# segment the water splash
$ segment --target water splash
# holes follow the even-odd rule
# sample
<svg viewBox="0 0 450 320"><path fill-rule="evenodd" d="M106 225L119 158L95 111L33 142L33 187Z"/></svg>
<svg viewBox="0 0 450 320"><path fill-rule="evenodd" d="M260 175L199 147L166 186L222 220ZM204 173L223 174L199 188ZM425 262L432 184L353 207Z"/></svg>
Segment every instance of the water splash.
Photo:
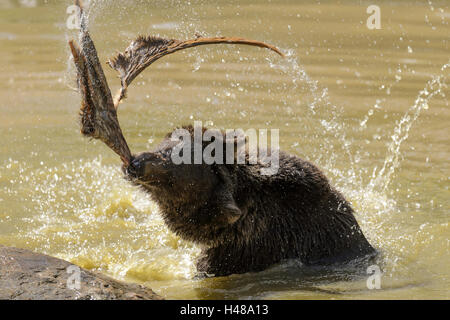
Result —
<svg viewBox="0 0 450 320"><path fill-rule="evenodd" d="M396 125L394 133L391 137L392 140L389 144L386 157L383 166L378 172L379 173L374 172L374 176L369 185L369 190L378 190L384 193L392 180L395 170L399 167L400 163L399 158L401 154L400 149L403 142L408 138L410 129L416 121L423 110L427 110L429 107L429 102L434 96L439 95L445 98L444 90L447 86L445 80L448 75L448 71L446 71L450 66L450 62L442 66L440 75L435 75L432 79L428 81L424 89L420 91L413 105L408 110Z"/></svg>
<svg viewBox="0 0 450 320"><path fill-rule="evenodd" d="M12 212L8 219L18 220L13 224L22 226L19 232L5 233L0 235L0 242L4 245L22 246L65 259L89 269L97 269L112 275L117 278L143 282L149 280L174 279L191 279L195 272L194 262L200 250L193 244L183 241L166 228L159 213L157 205L144 193L124 180L119 168L103 164L101 157L91 161L83 160L73 161L56 166L47 166L43 163L39 169L13 159L8 160L4 166L0 166L0 173L8 174L9 183L1 191L8 201L24 201L23 195L29 193L30 198L20 214ZM0 214L0 222L5 217Z"/></svg>
<svg viewBox="0 0 450 320"><path fill-rule="evenodd" d="M328 148L327 158L323 166L326 170L343 179L352 179L355 183L356 180L361 181L361 175L358 176L355 167L355 160L350 148L352 144L352 140L348 138L345 132L346 128L344 121L342 121L343 108L331 103L327 88L320 86L318 81L311 78L300 64L293 50L285 50L286 54L286 59L280 63L270 63L272 68L280 70L286 74L291 78L294 85L294 90L299 89L299 86L306 84L309 93L312 97L312 101L308 105L308 111L313 116L320 113L321 117L319 123L321 127L340 143L336 146L327 135L320 136L324 141L323 145ZM342 148L347 156L347 162L350 163L349 171L345 173L337 169L336 163L339 161L346 161L337 157L338 152L333 152L336 147Z"/></svg>
<svg viewBox="0 0 450 320"><path fill-rule="evenodd" d="M322 88L317 81L310 77L299 63L292 50L288 50L286 62L279 63L271 63L272 68L280 70L289 75L295 85L294 89L298 89L301 84L306 85L313 99L309 104L309 111L312 116L320 112L320 125L335 138L339 141L339 145L345 152L347 159L338 159L338 152L334 152L336 147L327 136L322 137L328 150L327 157L324 167L327 171L331 172L342 181L350 181L371 193L376 192L382 195L386 192L396 170L400 164L399 159L401 155L400 149L401 145L408 137L409 131L423 110L428 109L428 103L434 96L439 95L445 98L444 89L448 87L445 82L449 67L448 63L441 67L441 73L433 77L419 93L414 103L396 125L388 147L387 154L381 170L374 169L372 178L365 189L362 180L362 171L358 170L357 163L351 149L353 141L346 136L346 127L342 119L343 108L331 103L327 88ZM371 108L360 122L360 131L366 128L368 120L381 108L381 100L377 99L375 105ZM347 161L350 169L346 172L338 171L336 164L339 161ZM396 77L396 83L401 80Z"/></svg>

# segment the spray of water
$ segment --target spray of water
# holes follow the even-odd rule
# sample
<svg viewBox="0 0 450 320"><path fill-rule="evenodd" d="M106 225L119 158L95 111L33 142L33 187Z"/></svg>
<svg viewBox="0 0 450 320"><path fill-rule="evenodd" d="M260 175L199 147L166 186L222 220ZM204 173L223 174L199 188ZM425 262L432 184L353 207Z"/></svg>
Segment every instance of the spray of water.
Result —
<svg viewBox="0 0 450 320"><path fill-rule="evenodd" d="M20 219L21 233L0 234L0 242L5 245L19 245L36 248L36 250L68 260L88 269L98 269L121 278L143 281L149 279L191 279L195 272L194 261L200 250L195 246L180 239L165 228L156 204L138 189L125 181L116 166L105 165L100 157L89 161L85 159L75 160L55 167L43 165L37 169L24 162L9 159L5 165L10 183L0 190L11 201L25 201L23 211L31 213L21 218L16 215L14 219ZM28 193L31 199L23 199L23 195Z"/></svg>
<svg viewBox="0 0 450 320"><path fill-rule="evenodd" d="M382 168L377 172L374 171L374 175L369 185L369 190L377 190L381 192L386 192L396 170L400 164L399 158L401 154L400 149L401 145L408 137L410 129L417 120L423 110L429 109L429 102L434 96L439 95L445 98L444 90L447 86L445 81L448 75L449 62L441 67L441 72L428 81L424 89L420 91L414 103L397 123L389 144L386 157Z"/></svg>
<svg viewBox="0 0 450 320"><path fill-rule="evenodd" d="M331 152L327 153L328 158L324 167L335 175L352 181L352 183L357 185L362 186L362 179L353 155L351 151L352 140L348 138L345 133L346 127L342 119L343 109L330 102L327 88L321 88L318 82L310 77L299 63L293 52L289 50L287 55L288 59L283 63L271 63L271 67L280 70L289 75L296 87L306 84L313 98L312 102L310 102L308 111L313 115L320 109L329 111L320 113L325 114L319 122L325 131L331 133L332 136L338 139L340 146L344 149L347 159L337 159L337 152L333 152L334 146L327 136L323 136L325 143ZM366 191L385 193L392 179L396 169L399 167L400 163L399 159L401 154L400 149L401 145L408 137L409 131L420 115L422 111L428 109L429 103L432 98L437 95L445 97L444 89L448 87L445 81L448 76L449 63L441 67L439 75L435 75L426 83L425 88L420 91L414 103L397 123L393 131L383 166L380 170L374 170L373 176L368 185ZM349 172L339 172L334 169L337 161L346 161L349 165ZM372 108L360 123L362 127L366 126L369 119L374 113ZM373 108L380 110L379 99Z"/></svg>
<svg viewBox="0 0 450 320"><path fill-rule="evenodd" d="M359 178L355 170L355 163L353 155L350 148L352 141L346 135L345 131L346 127L341 118L344 109L332 103L331 104L327 88L320 87L318 81L311 78L300 64L293 50L285 50L287 58L283 62L271 63L272 68L280 70L285 73L291 78L294 85L294 90L301 86L305 85L308 89L309 93L312 97L312 101L308 105L308 112L312 115L319 113L323 115L319 122L321 128L339 142L339 147L342 147L348 159L337 159L338 152L333 152L336 146L327 135L322 135L323 143L329 151L323 167L328 171L333 173L337 177L350 179L355 182ZM344 172L337 170L336 162L340 160L344 160L351 164L348 172Z"/></svg>

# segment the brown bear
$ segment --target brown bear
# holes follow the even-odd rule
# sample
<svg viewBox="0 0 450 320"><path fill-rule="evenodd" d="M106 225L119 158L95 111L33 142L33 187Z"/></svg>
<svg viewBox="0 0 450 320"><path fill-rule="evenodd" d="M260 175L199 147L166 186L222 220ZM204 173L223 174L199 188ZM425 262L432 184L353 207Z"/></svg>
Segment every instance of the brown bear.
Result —
<svg viewBox="0 0 450 320"><path fill-rule="evenodd" d="M261 175L261 170L266 164L251 164L247 161L243 164L205 164L175 164L171 158L176 143L169 134L153 152L144 152L132 157L130 165L122 167L127 177L150 193L158 204L168 228L184 239L203 245L202 255L197 263L198 272L217 276L260 271L283 260L295 258L308 265L346 262L361 257L374 255L375 251L365 238L354 216L351 206L337 190L333 188L321 170L309 162L283 152L279 152L279 170L273 175ZM185 126L194 145L194 128ZM228 143L224 136L221 143ZM207 146L202 142L202 150Z"/></svg>

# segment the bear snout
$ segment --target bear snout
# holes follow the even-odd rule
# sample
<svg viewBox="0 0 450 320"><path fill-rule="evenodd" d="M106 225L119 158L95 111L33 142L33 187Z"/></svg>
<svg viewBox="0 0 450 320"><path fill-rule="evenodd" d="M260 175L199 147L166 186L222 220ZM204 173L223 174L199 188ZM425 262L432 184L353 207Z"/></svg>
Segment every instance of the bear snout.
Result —
<svg viewBox="0 0 450 320"><path fill-rule="evenodd" d="M126 175L131 178L138 179L143 177L144 170L143 169L142 161L140 161L137 159L132 159L132 160L128 166L127 167L123 167L123 170Z"/></svg>

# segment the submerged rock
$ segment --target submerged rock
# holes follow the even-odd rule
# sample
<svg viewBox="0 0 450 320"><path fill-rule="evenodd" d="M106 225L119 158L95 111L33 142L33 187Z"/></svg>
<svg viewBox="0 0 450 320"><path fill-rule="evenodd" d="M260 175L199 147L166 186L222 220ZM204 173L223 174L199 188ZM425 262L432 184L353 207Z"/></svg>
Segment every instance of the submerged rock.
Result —
<svg viewBox="0 0 450 320"><path fill-rule="evenodd" d="M0 299L41 300L85 299L106 300L139 300L143 299L156 300L162 299L150 289L140 285L120 282L104 275L81 268L64 260L33 252L23 249L7 247L0 247Z"/></svg>

